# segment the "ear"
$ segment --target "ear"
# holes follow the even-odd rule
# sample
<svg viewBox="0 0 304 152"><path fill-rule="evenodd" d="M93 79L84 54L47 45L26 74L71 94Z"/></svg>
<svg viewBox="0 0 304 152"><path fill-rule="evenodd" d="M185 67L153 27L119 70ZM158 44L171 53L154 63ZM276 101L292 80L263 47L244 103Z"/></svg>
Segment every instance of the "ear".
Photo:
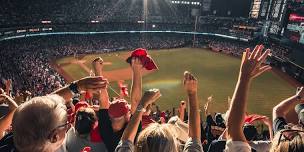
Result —
<svg viewBox="0 0 304 152"><path fill-rule="evenodd" d="M56 143L58 141L60 137L59 136L58 131L55 130L55 131L51 133L50 138L49 138L51 143Z"/></svg>

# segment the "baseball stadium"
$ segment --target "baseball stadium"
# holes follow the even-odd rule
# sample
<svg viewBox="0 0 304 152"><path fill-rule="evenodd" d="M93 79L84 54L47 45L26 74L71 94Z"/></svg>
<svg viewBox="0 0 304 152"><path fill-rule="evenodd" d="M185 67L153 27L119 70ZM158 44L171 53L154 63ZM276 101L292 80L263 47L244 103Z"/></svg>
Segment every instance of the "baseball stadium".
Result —
<svg viewBox="0 0 304 152"><path fill-rule="evenodd" d="M120 0L65 1L37 0L20 1L14 0L3 0L0 9L0 152L18 151L23 152L96 152L180 152L184 151L207 152L237 151L246 152L300 152L304 151L304 40L304 0L132 0L128 1Z"/></svg>

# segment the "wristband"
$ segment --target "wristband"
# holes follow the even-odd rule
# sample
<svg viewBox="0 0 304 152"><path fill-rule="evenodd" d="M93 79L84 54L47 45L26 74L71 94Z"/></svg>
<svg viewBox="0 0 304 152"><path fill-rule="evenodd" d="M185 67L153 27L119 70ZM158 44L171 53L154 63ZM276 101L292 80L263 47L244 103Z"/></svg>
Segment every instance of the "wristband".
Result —
<svg viewBox="0 0 304 152"><path fill-rule="evenodd" d="M146 112L146 109L142 106L144 105L139 104L136 109L136 111L141 112Z"/></svg>

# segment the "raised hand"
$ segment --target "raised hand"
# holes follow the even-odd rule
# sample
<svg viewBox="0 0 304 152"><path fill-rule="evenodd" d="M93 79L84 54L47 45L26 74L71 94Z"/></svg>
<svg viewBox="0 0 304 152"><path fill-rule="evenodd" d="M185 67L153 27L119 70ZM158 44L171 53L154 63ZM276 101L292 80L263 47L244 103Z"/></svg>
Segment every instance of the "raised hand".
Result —
<svg viewBox="0 0 304 152"><path fill-rule="evenodd" d="M270 125L271 127L272 123L272 122L270 118L268 117L264 117L266 118L260 119L261 122L269 126Z"/></svg>
<svg viewBox="0 0 304 152"><path fill-rule="evenodd" d="M97 58L92 61L92 65L95 73L95 76L102 76L103 63L104 63L103 59L100 57Z"/></svg>
<svg viewBox="0 0 304 152"><path fill-rule="evenodd" d="M189 94L196 94L197 92L197 82L198 84L197 80L190 72L186 71L184 73L184 78L183 83L185 91Z"/></svg>
<svg viewBox="0 0 304 152"><path fill-rule="evenodd" d="M0 94L0 104L6 101L9 97L8 96L4 94Z"/></svg>
<svg viewBox="0 0 304 152"><path fill-rule="evenodd" d="M213 95L212 95L208 97L207 100L206 104L204 106L205 115L207 116L209 113L209 105L213 100Z"/></svg>
<svg viewBox="0 0 304 152"><path fill-rule="evenodd" d="M0 90L0 94L4 94L5 92L1 87Z"/></svg>
<svg viewBox="0 0 304 152"><path fill-rule="evenodd" d="M184 88L188 95L189 113L189 123L188 121L189 127L189 137L200 140L201 133L200 120L200 115L199 104L197 94L198 86L198 82L197 80L190 72L186 71L184 73L184 78L183 82Z"/></svg>
<svg viewBox="0 0 304 152"><path fill-rule="evenodd" d="M143 69L143 66L141 61L140 58L136 57L133 57L131 61L131 64L132 70L139 70Z"/></svg>
<svg viewBox="0 0 304 152"><path fill-rule="evenodd" d="M5 81L7 82L5 84L7 88L10 88L11 87L12 81L13 80L9 79Z"/></svg>
<svg viewBox="0 0 304 152"><path fill-rule="evenodd" d="M240 74L241 78L245 78L250 80L260 75L266 71L270 70L272 68L268 65L262 65L266 60L270 52L270 49L267 49L263 54L262 52L264 48L264 46L262 45L257 45L254 49L252 53L251 53L249 48L247 48L245 54L244 52L243 57L241 65L241 69Z"/></svg>
<svg viewBox="0 0 304 152"><path fill-rule="evenodd" d="M76 81L76 83L78 87L79 91L89 91L96 92L100 90L101 89L105 89L107 87L108 83L107 79L103 79L103 77L99 76L95 77L86 77Z"/></svg>
<svg viewBox="0 0 304 152"><path fill-rule="evenodd" d="M5 94L0 94L0 104L1 104L7 101L8 105L9 105L9 109L12 110L16 109L18 106L14 100L9 96Z"/></svg>
<svg viewBox="0 0 304 152"><path fill-rule="evenodd" d="M145 92L140 102L141 105L146 108L149 105L153 103L159 98L161 97L161 93L160 93L159 89L150 89L146 91Z"/></svg>

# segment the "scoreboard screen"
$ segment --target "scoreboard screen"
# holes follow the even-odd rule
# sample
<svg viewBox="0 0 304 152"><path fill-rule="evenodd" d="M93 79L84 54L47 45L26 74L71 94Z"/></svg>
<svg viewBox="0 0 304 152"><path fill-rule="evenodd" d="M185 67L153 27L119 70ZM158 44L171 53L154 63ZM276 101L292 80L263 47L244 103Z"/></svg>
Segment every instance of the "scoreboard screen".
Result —
<svg viewBox="0 0 304 152"><path fill-rule="evenodd" d="M294 0L288 7L289 11L288 22L284 35L290 40L294 42L299 43L304 45L304 1L302 0Z"/></svg>

